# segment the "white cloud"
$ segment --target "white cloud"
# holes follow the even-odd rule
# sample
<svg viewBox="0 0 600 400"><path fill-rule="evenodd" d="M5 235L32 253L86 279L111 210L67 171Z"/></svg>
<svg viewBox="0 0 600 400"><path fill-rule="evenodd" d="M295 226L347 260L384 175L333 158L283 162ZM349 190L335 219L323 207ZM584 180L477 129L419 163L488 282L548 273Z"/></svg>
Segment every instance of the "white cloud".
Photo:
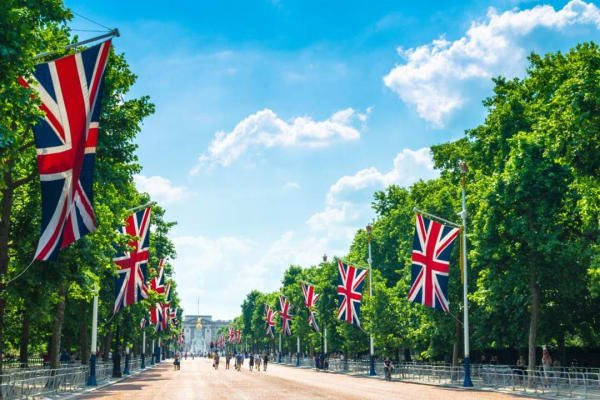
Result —
<svg viewBox="0 0 600 400"><path fill-rule="evenodd" d="M210 309L214 318L230 319L240 314L240 306L250 290L272 291L277 290L281 284L281 277L290 264L306 266L318 263L327 248L323 240L318 238L303 238L292 231L287 231L274 241L257 241L237 236L211 238L204 236L181 236L173 238L178 256L174 262L177 276L178 292L183 294L183 308L187 314L197 313L197 301L199 301L201 310Z"/></svg>
<svg viewBox="0 0 600 400"><path fill-rule="evenodd" d="M538 28L560 31L567 27L575 25L592 25L596 28L600 27L600 10L594 4L578 0L572 0L559 10L555 10L552 6L545 5L523 10L512 10L499 14L495 9L490 8L484 21L472 23L464 36L454 41L447 40L443 37L424 45L408 49L398 48L398 53L406 59L406 63L396 66L383 78L385 85L392 89L404 102L415 106L420 117L440 128L449 114L463 106L466 100L464 92L467 82L478 79L486 79L499 74L512 76L523 72L528 48L518 42Z"/></svg>
<svg viewBox="0 0 600 400"><path fill-rule="evenodd" d="M286 182L283 187L283 190L287 191L292 190L299 190L301 189L301 185L299 183L292 181L288 182Z"/></svg>
<svg viewBox="0 0 600 400"><path fill-rule="evenodd" d="M307 221L308 226L315 231L325 232L326 236L332 238L336 237L345 242L347 248L356 231L373 217L371 206L373 191L383 189L392 184L403 186L411 185L420 179L428 179L436 177L438 174L434 169L429 147L416 150L404 149L394 158L392 169L384 173L373 167L365 168L352 175L342 176L331 186L326 196L325 207L323 211L313 214ZM341 243L338 247L344 247Z"/></svg>
<svg viewBox="0 0 600 400"><path fill-rule="evenodd" d="M152 199L157 201L162 204L166 204L173 203L182 199L185 197L187 192L185 188L180 186L174 186L169 179L159 176L152 176L148 177L143 175L135 175L134 180L136 187L139 191L148 193Z"/></svg>
<svg viewBox="0 0 600 400"><path fill-rule="evenodd" d="M228 132L221 131L217 132L207 151L200 156L197 165L192 169L191 174L199 172L202 168L217 165L227 167L249 150L255 148L292 147L306 147L311 148L328 146L335 142L357 140L360 136L359 128L355 126L357 121L364 123L370 110L365 113L361 113L351 108L347 108L336 112L327 119L320 121L316 121L307 116L297 117L288 122L280 118L270 109L265 109L248 116L236 125L232 131Z"/></svg>

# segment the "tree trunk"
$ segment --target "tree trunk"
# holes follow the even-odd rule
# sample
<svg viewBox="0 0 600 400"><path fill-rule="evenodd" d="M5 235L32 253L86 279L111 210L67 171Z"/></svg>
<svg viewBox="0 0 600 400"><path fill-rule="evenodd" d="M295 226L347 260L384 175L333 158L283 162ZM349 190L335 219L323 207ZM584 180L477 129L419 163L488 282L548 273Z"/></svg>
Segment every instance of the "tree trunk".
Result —
<svg viewBox="0 0 600 400"><path fill-rule="evenodd" d="M454 367L458 366L458 361L460 349L461 337L461 325L459 320L455 318L455 339L453 349L452 362L452 366Z"/></svg>
<svg viewBox="0 0 600 400"><path fill-rule="evenodd" d="M537 328L539 316L540 300L540 289L538 284L536 281L536 275L532 271L530 278L531 300L531 314L529 338L528 370L533 371L536 366L536 352L537 332Z"/></svg>
<svg viewBox="0 0 600 400"><path fill-rule="evenodd" d="M112 341L112 329L107 329L105 335L103 336L102 343L102 355L103 361L107 361L109 359L110 349L110 345Z"/></svg>
<svg viewBox="0 0 600 400"><path fill-rule="evenodd" d="M87 365L88 361L90 357L90 351L88 331L89 326L91 325L88 316L88 303L82 303L82 307L81 320L79 326L79 337L80 357L82 365Z"/></svg>
<svg viewBox="0 0 600 400"><path fill-rule="evenodd" d="M0 206L0 284L0 386L3 373L4 337L4 317L6 306L6 298L7 294L5 288L4 283L9 263L9 243L10 221L14 194L14 190L11 171L13 163L9 160L7 163L7 171L4 175L3 179L6 187L2 192L2 198ZM2 398L2 394L0 391L0 398Z"/></svg>
<svg viewBox="0 0 600 400"><path fill-rule="evenodd" d="M67 294L66 287L66 282L62 282L59 286L58 290L59 298L59 302L57 303L53 325L50 353L50 362L51 368L55 369L59 367L59 358L61 347L61 341L62 327L64 319L64 314Z"/></svg>
<svg viewBox="0 0 600 400"><path fill-rule="evenodd" d="M22 311L22 322L20 342L19 356L21 368L27 368L28 364L28 350L30 331L30 317L26 307L24 307Z"/></svg>

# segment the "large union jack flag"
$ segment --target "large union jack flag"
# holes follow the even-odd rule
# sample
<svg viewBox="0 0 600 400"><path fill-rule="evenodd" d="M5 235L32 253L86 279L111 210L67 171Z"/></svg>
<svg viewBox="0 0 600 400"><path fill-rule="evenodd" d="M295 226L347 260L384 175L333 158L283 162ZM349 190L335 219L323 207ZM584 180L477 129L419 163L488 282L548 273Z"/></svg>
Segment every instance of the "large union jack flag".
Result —
<svg viewBox="0 0 600 400"><path fill-rule="evenodd" d="M41 233L35 255L35 260L51 260L56 258L59 251L97 228L93 207L92 180L98 134L98 124L100 112L102 82L111 42L107 41L81 52L42 64L37 65L31 79L20 78L19 83L23 86L32 88L39 96L42 103L40 107L45 115L33 129L41 184L42 210Z"/></svg>
<svg viewBox="0 0 600 400"><path fill-rule="evenodd" d="M119 250L117 256L112 260L118 265L118 276L115 280L115 300L114 311L115 315L122 307L127 307L139 301L143 298L147 298L147 288L146 283L149 241L150 207L134 213L125 220L125 226L119 231L132 237L128 244L129 249L123 251Z"/></svg>
<svg viewBox="0 0 600 400"><path fill-rule="evenodd" d="M313 285L303 283L302 284L302 289L305 301L305 304L309 311L308 324L313 328L315 332L319 332L319 328L317 322L315 313L313 309L315 307L320 295L315 293Z"/></svg>
<svg viewBox="0 0 600 400"><path fill-rule="evenodd" d="M291 305L285 296L280 295L279 298L280 310L278 313L281 319L283 333L287 336L291 336L291 326L290 328L292 316L291 311Z"/></svg>
<svg viewBox="0 0 600 400"><path fill-rule="evenodd" d="M366 269L359 269L351 265L347 265L338 259L338 265L339 277L337 290L338 296L339 306L337 318L355 326L360 327L360 309L362 297L362 290L365 278L368 272Z"/></svg>
<svg viewBox="0 0 600 400"><path fill-rule="evenodd" d="M266 330L266 334L272 338L274 337L274 331L273 329L275 325L274 316L275 315L274 311L270 306L266 305L265 306L265 312Z"/></svg>
<svg viewBox="0 0 600 400"><path fill-rule="evenodd" d="M408 297L409 301L437 309L448 311L449 305L447 290L449 267L449 260L454 240L458 236L460 229L447 226L435 221L426 218L417 213L416 220L416 227L414 236L412 258L412 282Z"/></svg>

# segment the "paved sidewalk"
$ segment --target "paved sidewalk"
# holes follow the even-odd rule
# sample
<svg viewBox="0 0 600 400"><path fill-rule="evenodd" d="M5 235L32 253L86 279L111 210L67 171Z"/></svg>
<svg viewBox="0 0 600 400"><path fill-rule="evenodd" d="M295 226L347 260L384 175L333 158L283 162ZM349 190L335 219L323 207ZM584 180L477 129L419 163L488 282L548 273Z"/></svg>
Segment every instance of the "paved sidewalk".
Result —
<svg viewBox="0 0 600 400"><path fill-rule="evenodd" d="M165 362L149 370L113 385L78 396L77 399L154 399L158 400L171 399L227 399L280 400L291 399L295 400L314 399L376 400L385 399L435 400L472 399L513 399L520 398L508 394L439 387L399 382L393 382L335 374L327 374L305 369L293 368L277 365L269 365L267 372L249 372L247 364L242 371L225 370L223 362L218 370L213 369L209 360L203 358L192 360L182 360L181 371L174 371L171 363Z"/></svg>

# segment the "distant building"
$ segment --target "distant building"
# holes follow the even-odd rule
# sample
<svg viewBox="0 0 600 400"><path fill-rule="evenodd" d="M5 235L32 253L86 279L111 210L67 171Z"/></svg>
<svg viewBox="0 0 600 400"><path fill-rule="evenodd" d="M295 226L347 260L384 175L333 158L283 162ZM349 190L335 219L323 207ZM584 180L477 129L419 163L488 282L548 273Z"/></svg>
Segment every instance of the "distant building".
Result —
<svg viewBox="0 0 600 400"><path fill-rule="evenodd" d="M215 341L218 337L217 333L220 328L229 326L232 321L218 320L213 320L211 315L186 315L184 318L183 326L185 338L185 351L197 353L205 353L209 351L211 341Z"/></svg>

